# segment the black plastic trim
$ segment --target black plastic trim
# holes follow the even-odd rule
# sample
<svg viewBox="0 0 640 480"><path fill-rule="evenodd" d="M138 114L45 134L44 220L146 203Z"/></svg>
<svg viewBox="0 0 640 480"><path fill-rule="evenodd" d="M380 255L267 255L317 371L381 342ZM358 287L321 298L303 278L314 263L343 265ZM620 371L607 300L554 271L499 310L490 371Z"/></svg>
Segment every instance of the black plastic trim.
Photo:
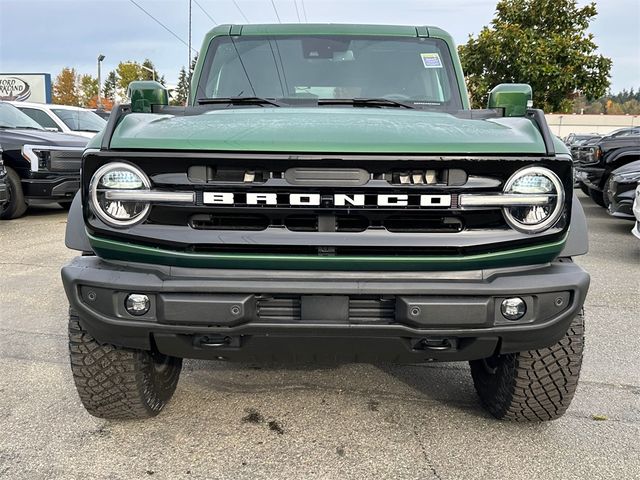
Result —
<svg viewBox="0 0 640 480"><path fill-rule="evenodd" d="M589 285L589 275L573 262L556 262L543 266L463 272L427 272L419 274L362 272L274 271L233 271L210 269L181 269L106 262L95 257L78 257L62 269L63 284L71 306L77 312L84 326L98 340L134 348L151 349L150 337L164 337L163 353L180 351L182 356L196 356L202 354L194 343L199 335L221 336L239 340L258 339L268 348L270 338L306 338L318 349L322 349L322 339L329 337L354 340L354 345L367 338L377 338L381 356L397 357L400 339L446 338L454 344L490 338L494 348L500 342L500 352L506 353L544 347L554 343L564 335L572 318L581 310ZM345 296L352 295L387 295L406 296L417 302L416 297L440 298L439 311L444 312L449 297L456 318L443 318L428 329L399 323L387 324L320 323L316 322L276 323L246 321L236 325L204 325L198 321L202 307L194 302L182 302L172 315L184 319L178 324L161 324L153 318L133 317L119 310L116 316L104 314L90 305L94 300L84 300L81 292L94 288L108 293L104 308L114 308L109 299L113 292L137 292L152 295L219 295L242 318L251 306L251 299L243 294L285 294ZM524 297L547 294L554 292L570 292L559 295L568 303L550 317L523 324L465 325L456 324L460 296L500 298L515 295ZM221 355L247 360L255 351L234 347L223 354L221 349L209 350L210 359ZM430 352L401 356L403 360L437 358ZM445 357L452 360L468 359L468 353L450 351ZM182 348L191 341L192 349ZM481 349L480 358L487 352Z"/></svg>

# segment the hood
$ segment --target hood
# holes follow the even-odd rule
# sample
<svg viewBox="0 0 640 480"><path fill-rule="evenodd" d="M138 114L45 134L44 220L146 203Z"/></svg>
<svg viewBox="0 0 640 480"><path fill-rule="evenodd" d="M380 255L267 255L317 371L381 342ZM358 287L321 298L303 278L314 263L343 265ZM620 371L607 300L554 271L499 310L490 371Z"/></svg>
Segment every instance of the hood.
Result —
<svg viewBox="0 0 640 480"><path fill-rule="evenodd" d="M0 145L4 151L15 149L20 149L24 144L63 146L84 147L87 143L88 139L77 135L52 132L45 130L17 129L6 129L0 128Z"/></svg>
<svg viewBox="0 0 640 480"><path fill-rule="evenodd" d="M205 150L222 151L369 153L516 154L545 154L544 140L531 121L525 118L498 118L487 120L475 120L461 119L449 114L415 110L399 110L384 108L267 108L232 108L212 111L192 116L179 116L152 114L130 114L123 118L112 136L111 147L117 149Z"/></svg>
<svg viewBox="0 0 640 480"><path fill-rule="evenodd" d="M613 172L614 175L623 174L640 173L640 160L639 160L627 164L617 169Z"/></svg>

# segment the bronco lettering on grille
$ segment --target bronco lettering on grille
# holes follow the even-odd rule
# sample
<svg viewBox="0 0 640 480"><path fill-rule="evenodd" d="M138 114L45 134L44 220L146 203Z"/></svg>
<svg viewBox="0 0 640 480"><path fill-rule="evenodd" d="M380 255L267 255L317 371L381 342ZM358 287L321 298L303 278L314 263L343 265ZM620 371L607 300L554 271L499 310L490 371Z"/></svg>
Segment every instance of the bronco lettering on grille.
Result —
<svg viewBox="0 0 640 480"><path fill-rule="evenodd" d="M346 194L335 194L327 196L316 193L260 193L256 192L244 193L220 192L203 192L203 203L209 205L224 205L251 206L256 205L279 206L298 206L309 207L318 206L355 207L369 207L373 206L384 207L391 207L412 206L449 208L451 204L451 194L421 194L417 195L403 194L377 194L373 195L357 194L350 195ZM326 197L330 199L327 206Z"/></svg>

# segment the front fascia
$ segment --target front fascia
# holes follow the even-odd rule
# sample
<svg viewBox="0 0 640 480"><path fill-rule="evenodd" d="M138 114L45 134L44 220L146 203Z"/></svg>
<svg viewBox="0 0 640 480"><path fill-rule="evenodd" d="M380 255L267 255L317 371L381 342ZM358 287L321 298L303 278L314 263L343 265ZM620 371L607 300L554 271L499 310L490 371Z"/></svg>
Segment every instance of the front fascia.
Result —
<svg viewBox="0 0 640 480"><path fill-rule="evenodd" d="M127 160L152 170L154 175L164 172L162 165L171 165L174 169L179 157L186 165L206 161L215 162L225 159L236 164L263 157L266 163L312 161L317 157L331 166L330 156L308 156L272 155L247 152L241 155L228 153L168 152L93 152L86 156L83 174L84 215L92 247L97 254L106 259L191 267L347 270L464 270L547 263L557 257L565 246L567 226L539 235L518 234L507 229L501 236L497 230L487 245L477 244L479 235L471 236L476 245L451 244L444 240L446 234L434 234L430 246L423 239L424 235L413 236L414 240L405 240L400 252L378 236L370 245L387 248L389 254L379 249L375 253L362 249L362 253L330 256L309 254L296 251L293 237L299 239L302 234L292 232L286 243L293 246L293 250L284 254L271 251L245 251L250 246L284 245L256 232L237 232L233 240L224 231L208 237L206 231L186 230L180 234L182 228L174 227L164 233L154 225L142 225L119 231L106 226L94 218L89 208L86 193L89 180L96 168L112 159ZM428 161L456 166L470 163L471 158L394 156L378 157L341 155L339 161L367 161L373 170L378 167L374 163L386 162L390 165L405 165L409 162ZM570 159L539 158L520 158L516 161L524 166L533 162L557 169L562 178L570 179ZM208 242L207 238L218 239L217 251L204 251L192 248ZM330 233L324 237L335 235L335 241L344 241L343 246L355 238L352 234ZM501 163L499 158L485 160L496 170ZM449 234L451 241L460 241L466 234ZM566 180L565 191L571 191L571 180ZM354 246L367 246L363 237ZM242 244L235 251L231 247L238 242ZM476 168L486 171L476 160ZM567 208L571 209L571 200L568 196ZM325 246L328 239L322 239L320 244ZM188 188L186 183L177 189ZM350 240L345 240L345 235L351 235Z"/></svg>

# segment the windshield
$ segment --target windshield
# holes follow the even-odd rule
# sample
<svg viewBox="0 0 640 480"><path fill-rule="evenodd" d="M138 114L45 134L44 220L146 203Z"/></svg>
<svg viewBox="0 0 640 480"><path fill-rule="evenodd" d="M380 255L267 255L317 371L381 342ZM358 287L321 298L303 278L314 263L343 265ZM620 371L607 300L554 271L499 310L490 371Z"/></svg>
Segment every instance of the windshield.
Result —
<svg viewBox="0 0 640 480"><path fill-rule="evenodd" d="M23 128L43 130L43 129L40 125L18 109L10 104L0 102L0 127L9 128Z"/></svg>
<svg viewBox="0 0 640 480"><path fill-rule="evenodd" d="M108 122L93 112L85 110L59 109L52 108L51 111L65 123L70 130L77 131L99 132Z"/></svg>
<svg viewBox="0 0 640 480"><path fill-rule="evenodd" d="M366 36L304 36L274 36L218 37L213 40L204 62L196 98L256 97L280 99L290 98L339 99L370 98L399 100L418 106L426 106L451 110L463 107L447 45L443 40L428 38Z"/></svg>

